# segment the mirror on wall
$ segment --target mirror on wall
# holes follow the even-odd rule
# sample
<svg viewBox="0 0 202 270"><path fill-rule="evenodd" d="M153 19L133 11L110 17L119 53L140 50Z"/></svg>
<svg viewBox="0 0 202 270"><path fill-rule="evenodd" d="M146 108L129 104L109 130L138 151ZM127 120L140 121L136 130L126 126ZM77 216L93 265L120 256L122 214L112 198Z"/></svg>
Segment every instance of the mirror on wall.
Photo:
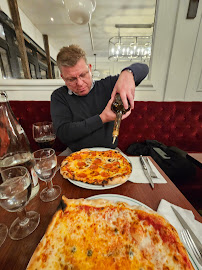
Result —
<svg viewBox="0 0 202 270"><path fill-rule="evenodd" d="M149 66L152 54L152 47L153 35L155 24L155 18L156 0L141 0L124 2L126 0L112 1L104 0L100 1L96 0L96 7L90 22L84 25L78 25L71 22L67 13L67 8L63 0L49 0L48 7L46 0L17 0L21 23L25 38L25 42L31 76L34 79L38 79L47 78L47 64L42 35L45 34L48 36L53 74L54 79L60 77L55 60L58 52L62 47L72 44L78 44L86 51L88 62L92 64L92 69L94 69L94 54L97 55L96 69L99 70L100 78L113 74L119 71L119 67L126 66L133 62L146 62ZM5 9L7 0L3 0L4 4L1 13L5 13L0 18L0 48L5 51L0 51L0 59L1 77L6 79L13 78L23 78L20 57L15 33L8 7Z"/></svg>

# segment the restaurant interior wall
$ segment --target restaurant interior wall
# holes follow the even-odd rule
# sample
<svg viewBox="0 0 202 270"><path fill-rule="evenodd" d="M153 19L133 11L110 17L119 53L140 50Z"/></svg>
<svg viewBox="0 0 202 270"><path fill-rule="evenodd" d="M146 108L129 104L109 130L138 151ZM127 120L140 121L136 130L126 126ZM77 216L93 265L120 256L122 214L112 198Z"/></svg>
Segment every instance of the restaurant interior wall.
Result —
<svg viewBox="0 0 202 270"><path fill-rule="evenodd" d="M201 69L202 55L202 3L200 0L196 18L192 20L187 20L186 17L189 1L190 0L180 1L159 0L157 6L153 42L153 48L149 78L142 83L136 90L135 100L146 101L202 101L202 67ZM0 80L0 89L7 90L11 100L50 100L51 92L64 83L61 79L56 80L33 80L29 81L25 80ZM117 74L121 68L122 64L118 62L113 63L109 62L109 70L110 74ZM0 7L6 11L5 4ZM93 64L94 59L91 60Z"/></svg>

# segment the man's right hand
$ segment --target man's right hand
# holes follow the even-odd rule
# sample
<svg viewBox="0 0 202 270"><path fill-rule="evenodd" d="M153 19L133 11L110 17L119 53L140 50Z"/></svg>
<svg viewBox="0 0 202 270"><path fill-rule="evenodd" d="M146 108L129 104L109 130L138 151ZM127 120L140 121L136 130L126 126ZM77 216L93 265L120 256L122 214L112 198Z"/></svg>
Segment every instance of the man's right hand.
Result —
<svg viewBox="0 0 202 270"><path fill-rule="evenodd" d="M112 104L114 100L114 97L110 99L102 113L99 115L103 123L114 121L116 117L116 115L111 109ZM130 109L127 113L122 116L122 120L126 118L130 115L131 111Z"/></svg>

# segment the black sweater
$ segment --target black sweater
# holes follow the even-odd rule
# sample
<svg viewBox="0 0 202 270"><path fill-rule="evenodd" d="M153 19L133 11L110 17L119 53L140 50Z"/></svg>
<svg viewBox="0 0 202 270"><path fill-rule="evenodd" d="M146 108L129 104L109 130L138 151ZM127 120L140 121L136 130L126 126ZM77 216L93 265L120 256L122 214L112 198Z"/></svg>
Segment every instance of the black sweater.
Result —
<svg viewBox="0 0 202 270"><path fill-rule="evenodd" d="M56 130L56 136L73 151L77 151L83 148L94 147L102 147L115 148L118 142L116 140L115 144L112 144L112 134L114 121L103 124L101 119L99 116L106 106L111 96L113 89L118 78L118 74L117 76L110 76L99 81L95 81L95 85L86 96L78 96L74 94L70 95L66 86L61 87L53 92L51 96L51 115L55 130ZM134 75L135 85L139 85L141 81L145 78L148 73L148 67L144 64L136 63L127 68L131 69Z"/></svg>

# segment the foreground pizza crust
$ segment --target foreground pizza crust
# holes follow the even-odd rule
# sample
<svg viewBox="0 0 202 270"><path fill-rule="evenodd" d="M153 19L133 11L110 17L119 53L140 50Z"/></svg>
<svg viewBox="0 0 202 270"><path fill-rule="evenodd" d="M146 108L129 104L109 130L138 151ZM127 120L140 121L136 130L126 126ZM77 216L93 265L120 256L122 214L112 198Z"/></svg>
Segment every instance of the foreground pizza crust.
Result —
<svg viewBox="0 0 202 270"><path fill-rule="evenodd" d="M132 171L132 167L128 160L117 150L95 151L88 149L84 149L73 153L64 159L61 165L60 173L61 173L63 177L71 180L75 180L80 181L86 183L98 185L110 185L121 184L127 181L128 178Z"/></svg>
<svg viewBox="0 0 202 270"><path fill-rule="evenodd" d="M114 269L163 270L194 269L191 264L186 251L175 229L162 217L155 212L139 206L132 207L125 203L114 203L110 201L104 200L66 199L63 195L63 200L65 204L64 209L57 212L53 218L43 238L34 253L26 270L52 269L91 270L91 269L98 270Z"/></svg>

